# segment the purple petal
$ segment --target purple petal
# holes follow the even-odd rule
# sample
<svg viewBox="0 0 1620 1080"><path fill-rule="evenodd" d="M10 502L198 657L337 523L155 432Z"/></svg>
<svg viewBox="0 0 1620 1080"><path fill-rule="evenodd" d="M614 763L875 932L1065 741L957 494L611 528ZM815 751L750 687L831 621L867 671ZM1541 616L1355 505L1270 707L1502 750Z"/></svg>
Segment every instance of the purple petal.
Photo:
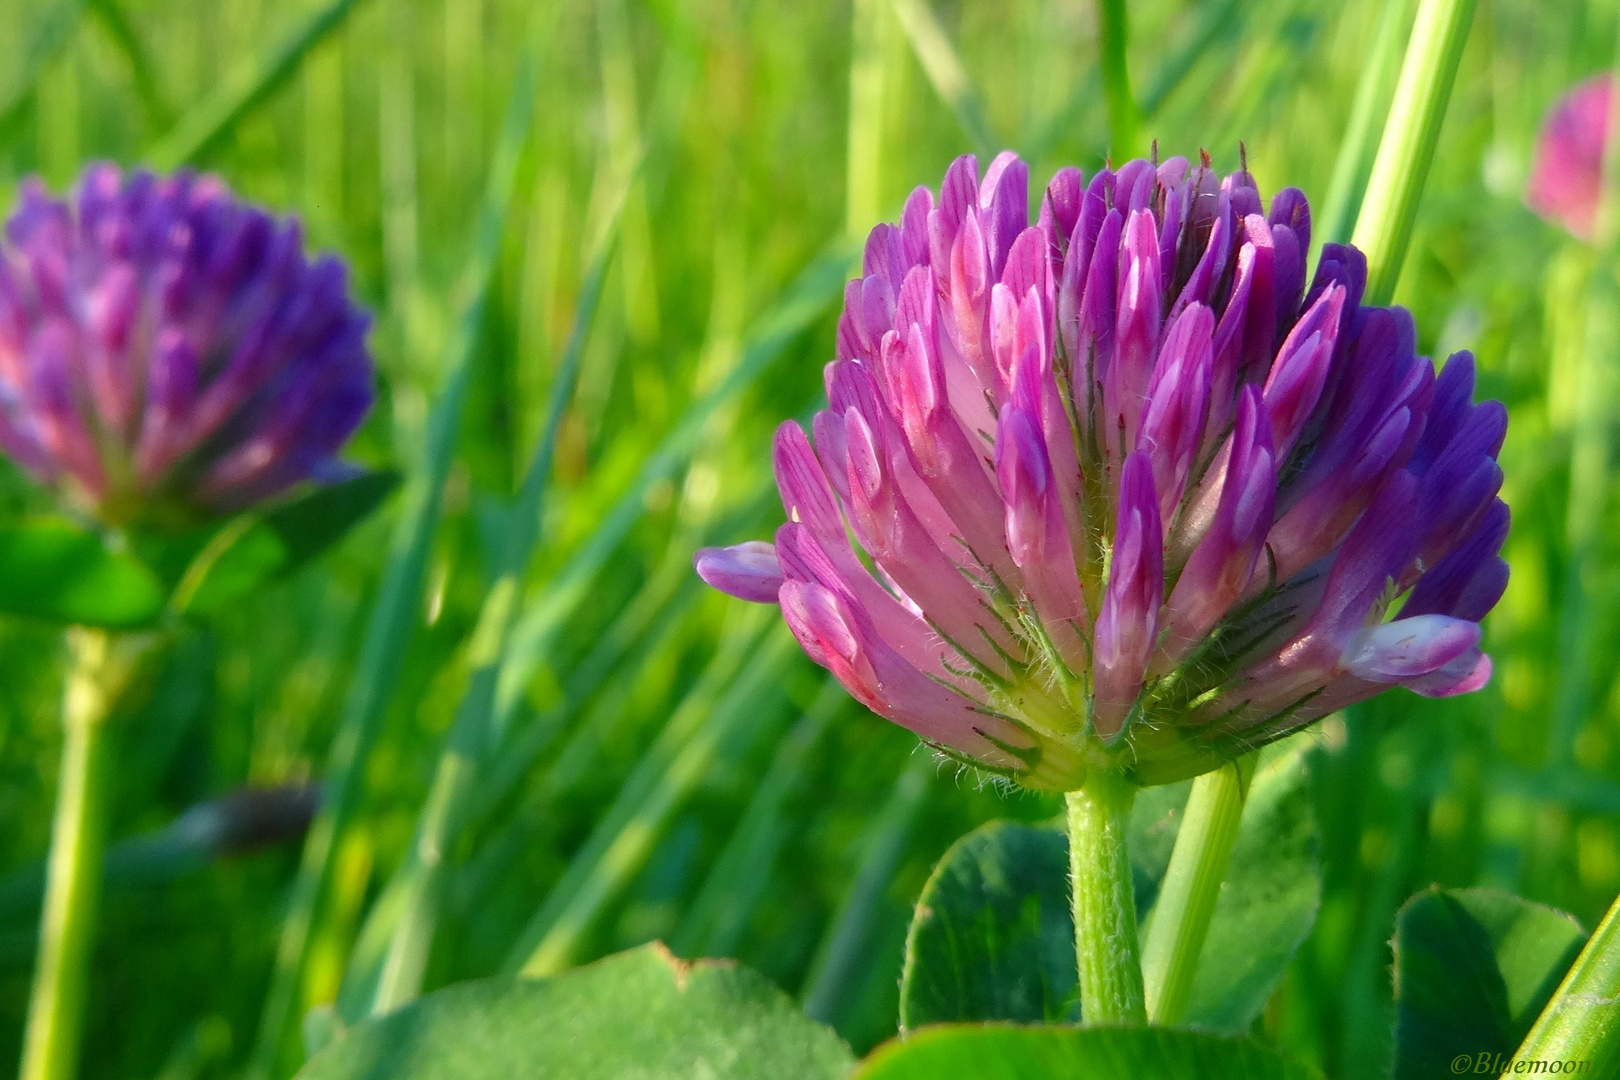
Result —
<svg viewBox="0 0 1620 1080"><path fill-rule="evenodd" d="M699 549L694 556L694 570L705 583L722 592L742 600L759 603L776 603L783 580L782 568L773 545L762 541L749 541L728 547L710 547Z"/></svg>
<svg viewBox="0 0 1620 1080"><path fill-rule="evenodd" d="M1433 673L1477 646L1482 635L1477 623L1434 614L1407 617L1362 629L1351 638L1341 657L1341 666L1359 678L1377 682L1395 682Z"/></svg>

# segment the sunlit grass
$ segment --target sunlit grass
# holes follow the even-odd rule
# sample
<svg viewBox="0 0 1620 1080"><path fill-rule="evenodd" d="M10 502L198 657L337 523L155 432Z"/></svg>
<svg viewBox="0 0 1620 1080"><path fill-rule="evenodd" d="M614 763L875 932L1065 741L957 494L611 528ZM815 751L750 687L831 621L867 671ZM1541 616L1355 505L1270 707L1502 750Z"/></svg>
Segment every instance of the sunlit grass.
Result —
<svg viewBox="0 0 1620 1080"><path fill-rule="evenodd" d="M396 915L376 902L403 859L474 663L468 652L571 331L591 249L625 190L623 230L582 352L579 389L559 426L554 475L521 597L477 795L451 851L425 987L519 965L546 941L546 965L577 961L653 937L732 952L812 1001L859 1049L893 1032L900 937L927 866L959 833L990 816L1050 817L1056 803L985 788L948 768L906 772L915 741L855 708L827 709L819 673L792 650L761 680L735 604L689 587L691 548L763 534L781 516L767 485L770 430L814 402L857 232L964 151L1009 146L1028 156L1041 183L1059 163L1099 166L1109 133L1094 4L756 0L542 5L532 129L514 143L501 135L533 5L515 0L229 0L19 0L0 7L0 196L29 172L64 185L86 158L197 163L303 220L313 243L342 252L372 310L384 391L355 455L408 470L417 485L316 567L220 617L176 651L152 701L124 719L113 841L165 824L189 805L241 783L329 775L379 597L391 589L398 668L379 689L374 743L364 749L280 1045L297 1057L299 1013L343 990L340 1014L364 1015ZM1476 350L1483 390L1510 406L1505 495L1514 511L1509 594L1486 626L1498 679L1480 695L1439 705L1393 695L1313 735L1327 887L1319 926L1263 1022L1292 1051L1338 1077L1376 1074L1388 997L1386 944L1394 905L1426 883L1499 885L1594 918L1620 885L1620 696L1613 678L1618 559L1606 460L1582 484L1592 514L1580 666L1570 671L1557 629L1568 614L1570 468L1584 366L1612 362L1585 349L1588 254L1522 209L1519 197L1540 112L1572 80L1612 63L1616 3L1480 5L1395 297L1416 312L1423 351ZM1323 212L1381 18L1411 19L1402 0L1151 0L1132 4L1128 64L1145 142L1236 168L1240 141L1264 190L1298 184ZM235 1075L251 1056L299 860L291 848L160 880L110 884L92 997L87 1076ZM0 623L0 857L8 873L29 874L46 848L62 653L50 628ZM34 939L30 911L0 918L0 1059L14 1061ZM515 153L506 218L479 236L494 154ZM430 432L459 358L466 360L466 400L439 458ZM387 569L391 535L421 523L410 581ZM45 508L7 466L0 487L6 516ZM692 770L648 789L645 763L681 760ZM475 325L457 324L480 290L470 264L490 275Z"/></svg>

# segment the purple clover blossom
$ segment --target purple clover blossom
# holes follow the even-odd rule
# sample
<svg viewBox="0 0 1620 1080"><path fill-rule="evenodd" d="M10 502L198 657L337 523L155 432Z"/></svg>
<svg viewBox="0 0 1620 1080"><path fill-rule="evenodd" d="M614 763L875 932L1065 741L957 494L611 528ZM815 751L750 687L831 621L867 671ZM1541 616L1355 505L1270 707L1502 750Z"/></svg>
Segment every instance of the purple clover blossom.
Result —
<svg viewBox="0 0 1620 1080"><path fill-rule="evenodd" d="M342 474L333 457L359 425L373 400L373 367L366 345L368 318L349 298L344 264L332 256L306 260L300 229L234 197L219 178L183 172L165 178L99 163L84 171L72 201L53 199L38 181L26 182L0 249L0 448L31 475L110 524L142 520L174 525L235 511L274 496L300 481Z"/></svg>
<svg viewBox="0 0 1620 1080"><path fill-rule="evenodd" d="M796 638L864 704L951 755L1037 788L1076 789L1090 768L1120 768L1144 784L1189 777L1397 684L1431 697L1470 692L1490 677L1478 623L1503 593L1508 569L1498 555L1509 523L1497 460L1507 416L1500 402L1473 403L1474 360L1459 352L1436 375L1405 309L1362 306L1366 261L1354 247L1327 244L1308 289L1309 205L1297 189L1278 192L1268 210L1247 171L1220 178L1205 163L1133 161L1084 183L1075 168L1057 173L1029 224L1026 165L1003 153L980 180L972 156L951 165L939 196L917 188L897 225L876 226L865 247L864 276L849 283L814 443L791 421L777 430L773 464L788 518L772 546L757 542L698 552L696 570L711 585L747 600L778 600Z"/></svg>
<svg viewBox="0 0 1620 1080"><path fill-rule="evenodd" d="M1549 110L1537 143L1532 172L1526 192L1526 203L1538 216L1563 225L1573 236L1589 242L1594 238L1603 183L1603 164L1608 141L1614 90L1611 76L1605 72L1574 87Z"/></svg>

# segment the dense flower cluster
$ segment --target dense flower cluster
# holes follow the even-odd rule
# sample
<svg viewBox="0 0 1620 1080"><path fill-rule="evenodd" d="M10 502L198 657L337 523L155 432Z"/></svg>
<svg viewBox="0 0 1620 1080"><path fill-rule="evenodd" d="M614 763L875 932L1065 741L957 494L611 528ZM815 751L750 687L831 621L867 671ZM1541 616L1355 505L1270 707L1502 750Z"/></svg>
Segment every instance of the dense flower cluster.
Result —
<svg viewBox="0 0 1620 1080"><path fill-rule="evenodd" d="M72 202L53 199L37 181L26 182L0 251L0 448L31 474L109 523L151 518L176 523L242 508L306 479L332 474L334 455L358 426L372 402L373 366L365 343L368 319L349 299L344 265L333 257L306 260L300 229L237 200L218 178L182 173L167 178L98 164L85 171Z"/></svg>
<svg viewBox="0 0 1620 1080"><path fill-rule="evenodd" d="M1266 205L1247 171L1220 177L1205 163L1134 161L1084 181L1074 168L1055 175L1030 225L1027 165L1003 153L980 178L972 156L951 165L939 195L916 189L898 225L878 225L865 245L864 276L850 283L813 442L791 421L777 431L773 461L788 520L769 543L699 551L696 569L713 586L750 600L777 601L798 641L863 703L949 753L1036 787L1074 789L1090 767L1120 768L1145 784L1187 777L1397 683L1427 696L1468 692L1489 679L1478 623L1506 587L1507 568L1497 554L1509 524L1496 457L1507 419L1500 402L1473 403L1473 358L1459 352L1436 375L1406 310L1362 306L1366 262L1355 248L1326 244L1307 289L1310 214L1303 194L1286 188Z"/></svg>

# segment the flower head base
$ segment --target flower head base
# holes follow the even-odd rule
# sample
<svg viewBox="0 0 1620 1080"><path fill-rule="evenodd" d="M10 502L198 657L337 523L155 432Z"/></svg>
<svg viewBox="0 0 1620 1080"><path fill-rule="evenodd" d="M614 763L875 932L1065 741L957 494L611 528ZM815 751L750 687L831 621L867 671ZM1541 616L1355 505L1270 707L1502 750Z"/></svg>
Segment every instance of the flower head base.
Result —
<svg viewBox="0 0 1620 1080"><path fill-rule="evenodd" d="M218 178L181 173L166 178L96 164L83 173L73 202L55 200L35 181L28 182L6 230L10 248L0 247L0 448L33 476L110 524L140 520L177 524L240 509L333 470L332 458L358 426L372 402L373 369L365 343L368 321L348 297L345 267L333 257L306 260L300 230L236 199Z"/></svg>
<svg viewBox="0 0 1620 1080"><path fill-rule="evenodd" d="M1184 160L1134 161L1085 183L1076 169L1057 173L1029 224L1026 165L1003 153L980 179L971 156L952 164L940 193L914 191L899 223L872 230L860 279L850 282L814 443L791 421L778 430L773 463L788 517L773 548L757 542L698 553L697 572L717 588L754 601L776 598L802 646L869 707L953 755L1035 787L1074 789L1090 768L1123 769L1144 784L1188 777L1397 683L1429 696L1473 691L1490 676L1477 625L1505 588L1506 566L1497 556L1508 522L1496 459L1507 417L1500 403L1473 404L1473 359L1457 353L1436 377L1405 310L1361 306L1366 262L1353 248L1327 244L1308 290L1309 207L1298 190L1280 191L1267 209L1247 172L1222 177ZM846 523L874 567L870 572L847 538Z"/></svg>
<svg viewBox="0 0 1620 1080"><path fill-rule="evenodd" d="M1526 203L1538 215L1563 225L1573 236L1590 242L1594 238L1602 192L1604 159L1609 137L1611 112L1614 95L1612 77L1605 72L1578 85L1555 104L1547 116L1537 144L1532 173L1526 193Z"/></svg>

